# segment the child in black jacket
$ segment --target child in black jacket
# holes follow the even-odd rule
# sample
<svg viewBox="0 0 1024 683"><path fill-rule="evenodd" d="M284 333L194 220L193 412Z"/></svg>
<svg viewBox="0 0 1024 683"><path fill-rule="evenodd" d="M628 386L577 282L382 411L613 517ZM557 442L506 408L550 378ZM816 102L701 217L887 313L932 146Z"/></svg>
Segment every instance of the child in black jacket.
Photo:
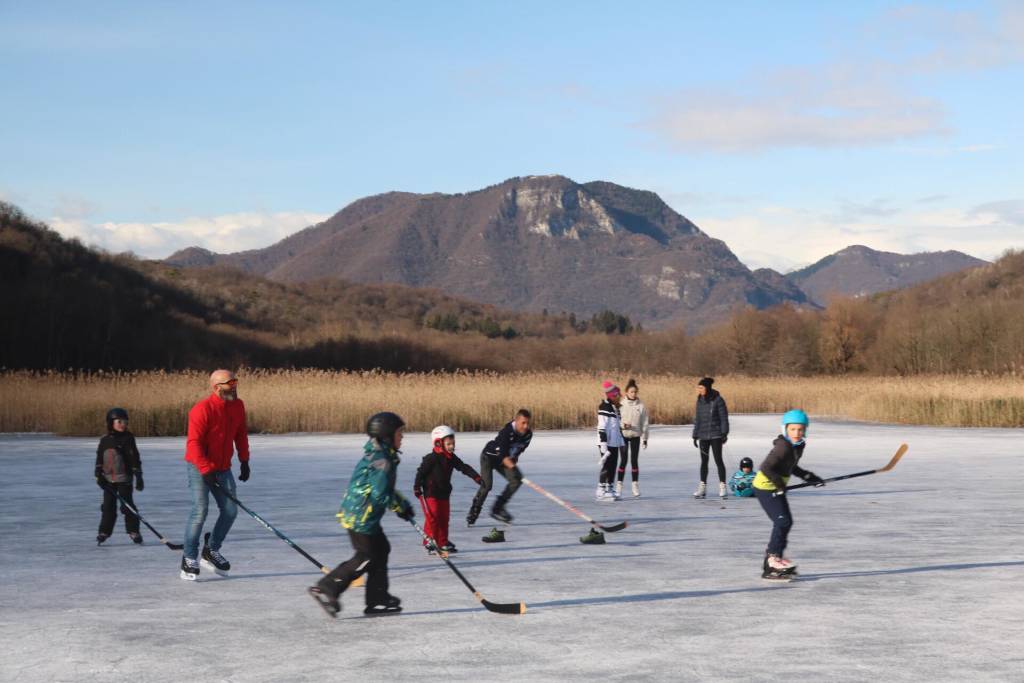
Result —
<svg viewBox="0 0 1024 683"><path fill-rule="evenodd" d="M439 550L444 553L458 552L448 537L450 512L451 478L453 470L457 470L474 480L479 485L482 481L480 475L472 468L455 455L455 434L453 429L447 426L438 426L431 433L433 451L424 457L416 473L414 483L414 494L420 500L425 516L425 531L437 544Z"/></svg>
<svg viewBox="0 0 1024 683"><path fill-rule="evenodd" d="M144 488L140 456L133 434L127 429L128 415L123 408L112 408L106 415L107 434L101 438L97 450L94 474L98 485L104 492L101 521L96 539L98 544L102 544L112 534L116 519L118 496L130 505L134 506L132 494L132 481L134 477L136 490L141 492ZM122 505L121 509L125 522L125 528L132 541L137 544L142 544L138 517Z"/></svg>

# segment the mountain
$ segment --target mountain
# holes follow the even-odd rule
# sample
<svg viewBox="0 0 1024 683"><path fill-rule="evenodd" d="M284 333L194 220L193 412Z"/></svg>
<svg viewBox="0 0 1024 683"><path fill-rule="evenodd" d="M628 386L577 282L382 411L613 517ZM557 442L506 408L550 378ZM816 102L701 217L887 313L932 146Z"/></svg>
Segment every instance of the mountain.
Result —
<svg viewBox="0 0 1024 683"><path fill-rule="evenodd" d="M940 277L947 274L983 265L987 262L957 251L930 252L907 255L878 251L859 245L854 245L828 256L805 268L789 273L786 278L805 292L812 301L820 305L826 304L830 295L860 296L903 288Z"/></svg>
<svg viewBox="0 0 1024 683"><path fill-rule="evenodd" d="M313 367L405 370L496 369L502 366L500 344L511 337L535 342L549 348L552 339L598 336L586 333L596 327L562 316L516 313L426 290L391 284L360 285L335 279L304 283L282 283L224 268L180 267L94 251L26 218L16 207L0 201L0 314L7 330L0 338L0 367L35 369L173 369L247 365L258 367Z"/></svg>
<svg viewBox="0 0 1024 683"><path fill-rule="evenodd" d="M755 275L721 241L710 237L652 193L605 182L578 183L561 176L518 177L478 191L455 195L393 192L357 200L329 219L263 249L220 255L192 247L172 255L165 262L182 266L225 264L281 282L302 282L332 276L360 283L395 282L412 286L436 288L448 294L516 310L565 311L588 316L608 309L650 326L682 322L690 330L727 318L734 309L748 304L760 309L783 302L806 303L806 295L784 279Z"/></svg>

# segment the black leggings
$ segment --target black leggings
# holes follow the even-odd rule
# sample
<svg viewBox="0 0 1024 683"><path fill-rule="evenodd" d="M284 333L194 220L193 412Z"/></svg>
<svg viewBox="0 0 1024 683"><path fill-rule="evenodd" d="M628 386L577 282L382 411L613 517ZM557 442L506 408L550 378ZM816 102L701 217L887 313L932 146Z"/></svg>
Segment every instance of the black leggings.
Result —
<svg viewBox="0 0 1024 683"><path fill-rule="evenodd" d="M615 470L619 457L619 453L625 451L625 447L608 447L608 454L602 459L599 480L599 484L612 484L615 479Z"/></svg>
<svg viewBox="0 0 1024 683"><path fill-rule="evenodd" d="M632 463L632 480L637 483L639 476L638 460L641 442L641 437L634 437L626 438L626 446L621 448L620 452L619 465L617 472L617 477L620 482L624 480L625 472L627 461L631 459Z"/></svg>
<svg viewBox="0 0 1024 683"><path fill-rule="evenodd" d="M726 482L726 472L722 454L723 442L721 438L709 440L699 440L699 447L701 454L700 481L707 482L709 459L709 450L713 452L718 475L720 482Z"/></svg>

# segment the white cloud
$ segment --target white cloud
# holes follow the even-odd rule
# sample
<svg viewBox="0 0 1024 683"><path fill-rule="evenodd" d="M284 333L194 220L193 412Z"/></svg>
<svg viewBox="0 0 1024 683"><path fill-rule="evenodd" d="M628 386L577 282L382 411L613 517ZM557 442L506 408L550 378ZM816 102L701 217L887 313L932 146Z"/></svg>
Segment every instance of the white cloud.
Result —
<svg viewBox="0 0 1024 683"><path fill-rule="evenodd" d="M900 210L856 213L844 212L842 205L831 211L821 212L775 206L764 206L740 215L721 218L693 217L700 228L712 236L724 240L749 267L771 267L783 272L812 263L825 256L853 244L861 244L875 249L900 253L955 250L991 260L1010 248L1024 249L1024 200L1006 200L986 203L965 209L952 207L928 207L917 203ZM873 206L877 202L865 202L865 206Z"/></svg>
<svg viewBox="0 0 1024 683"><path fill-rule="evenodd" d="M834 65L830 68L780 71L762 77L756 82L736 85L732 90L686 90L660 102L655 115L643 126L676 149L682 151L745 152L790 147L827 148L872 146L950 133L942 105L936 100L916 95L881 72L870 74L861 69Z"/></svg>
<svg viewBox="0 0 1024 683"><path fill-rule="evenodd" d="M660 142L678 151L736 153L785 148L850 148L879 146L945 136L953 132L941 101L918 92L922 77L940 72L984 70L1024 62L1024 3L1004 3L995 12L958 10L912 5L879 14L858 30L838 31L833 49L844 54L810 67L756 71L743 79L712 88L682 90L654 102L653 113L640 125ZM997 148L990 144L968 144L938 150L944 153L979 153Z"/></svg>
<svg viewBox="0 0 1024 683"><path fill-rule="evenodd" d="M206 217L192 217L174 222L96 222L79 215L55 215L49 221L50 227L65 236L77 238L84 243L97 246L112 252L130 251L144 257L163 258L184 247L197 246L223 253L265 247L300 230L325 220L329 215L312 212L295 211L291 212L245 212Z"/></svg>

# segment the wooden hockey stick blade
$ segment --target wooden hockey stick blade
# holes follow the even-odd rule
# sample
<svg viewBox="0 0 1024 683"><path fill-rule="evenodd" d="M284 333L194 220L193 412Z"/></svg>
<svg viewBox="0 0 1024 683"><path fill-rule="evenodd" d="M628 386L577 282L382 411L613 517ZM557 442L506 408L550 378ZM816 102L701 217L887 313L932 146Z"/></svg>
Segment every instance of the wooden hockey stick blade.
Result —
<svg viewBox="0 0 1024 683"><path fill-rule="evenodd" d="M877 470L880 473L889 471L894 468L899 461L908 450L908 445L904 443L898 449L887 465Z"/></svg>
<svg viewBox="0 0 1024 683"><path fill-rule="evenodd" d="M484 599L478 592L474 594L478 601L489 611L502 614L524 614L527 610L525 603L495 603Z"/></svg>

